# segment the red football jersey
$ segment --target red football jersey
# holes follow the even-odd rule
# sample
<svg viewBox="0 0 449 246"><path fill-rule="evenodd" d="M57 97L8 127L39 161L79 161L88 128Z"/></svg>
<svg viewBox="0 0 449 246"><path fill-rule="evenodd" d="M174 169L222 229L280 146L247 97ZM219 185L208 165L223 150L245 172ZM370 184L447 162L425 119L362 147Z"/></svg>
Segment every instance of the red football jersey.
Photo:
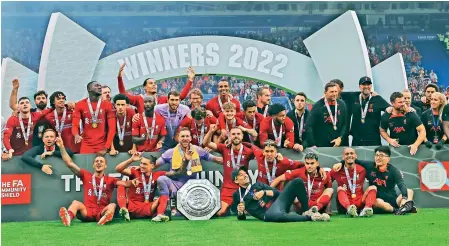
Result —
<svg viewBox="0 0 449 246"><path fill-rule="evenodd" d="M4 132L3 143L7 150L14 149L14 156L22 155L26 151L32 148L33 134L34 127L39 120L45 117L45 116L54 109L47 109L37 112L30 112L31 118L31 123L30 130L28 138L28 146L25 145L25 137L23 133L20 125L20 121L18 116L11 116L6 123L6 126ZM24 126L25 134L27 133L29 118L23 118L22 121Z"/></svg>
<svg viewBox="0 0 449 246"><path fill-rule="evenodd" d="M152 152L157 151L156 146L160 135L161 136L166 136L167 134L165 120L159 113L155 113L156 116L155 127L151 141L147 138L143 144L136 145L139 152ZM143 118L144 113L140 113L138 122L132 122L132 136L147 137L147 133L145 125ZM149 117L146 117L149 129L151 133L151 128L153 120L153 116Z"/></svg>
<svg viewBox="0 0 449 246"><path fill-rule="evenodd" d="M352 193L351 192L347 179L345 172L344 166L337 172L333 171L332 169L330 173L333 180L336 180L337 184L341 187L346 188L346 192L349 198L351 198ZM364 192L363 189L363 185L365 180L366 170L361 166L357 164L355 164L356 172L357 172L356 177L356 195L359 196L363 196ZM349 169L348 172L352 183L353 179L354 169Z"/></svg>
<svg viewBox="0 0 449 246"><path fill-rule="evenodd" d="M249 128L254 129L258 132L259 132L260 126L260 124L265 117L261 114L257 112L256 111L255 118L255 127L254 124L254 120L250 120L246 118L244 112L241 112L236 114L236 118L240 119L244 121L248 124Z"/></svg>
<svg viewBox="0 0 449 246"><path fill-rule="evenodd" d="M126 108L126 122L124 122L124 116L118 117L117 118L119 124L120 130L120 131L124 129L124 139L123 137L124 145L122 146L120 145L119 134L119 129L117 129L116 135L114 139L114 146L117 151L122 152L127 152L132 149L133 144L132 141L132 119L135 114L135 111L131 108ZM123 129L123 124L125 124Z"/></svg>
<svg viewBox="0 0 449 246"><path fill-rule="evenodd" d="M203 147L199 145L199 141L201 137L202 127L198 126L198 130L195 124L195 120L191 118L185 117L181 122L179 127L178 128L177 133L179 133L179 131L182 127L186 127L189 128L191 133L192 139L191 143L198 146ZM203 140L209 129L211 124L217 124L217 119L213 116L211 117L206 117L204 120L204 131Z"/></svg>
<svg viewBox="0 0 449 246"><path fill-rule="evenodd" d="M132 167L131 170L131 174L129 177L130 180L137 179L140 181L138 187L131 186L128 190L127 194L128 196L128 201L129 203L138 202L143 202L145 201L143 184L142 175L142 171L141 173L140 168L136 168ZM155 171L157 172L152 172L151 189L150 188L149 201L153 203L156 187L157 189L157 184L156 182L159 177L165 175L166 171ZM148 185L150 178L150 176L145 176L145 181L147 185Z"/></svg>
<svg viewBox="0 0 449 246"><path fill-rule="evenodd" d="M274 140L276 140L274 136L272 126L272 122L273 118L270 116L271 117L267 117L261 122L259 132L259 137L260 145L263 146L264 142L269 139ZM283 143L287 138L290 142L289 146L291 149L294 145L294 124L292 120L290 118L286 117L284 124L282 126L282 141L281 148L284 148ZM278 134L280 130L280 126L276 125L275 126L275 130L277 134Z"/></svg>
<svg viewBox="0 0 449 246"><path fill-rule="evenodd" d="M75 138L73 134L72 133L72 125L73 111L68 109L66 111L66 117L65 117L63 129L61 133L61 137L63 141L65 146L70 149L73 153L79 153L80 149L81 143L75 144ZM46 115L46 120L51 123L50 124L56 128L56 123L55 114L54 116L55 109L54 111ZM63 112L57 114L58 119L59 123L59 127L61 127L62 122ZM76 124L79 124L79 120L78 123Z"/></svg>
<svg viewBox="0 0 449 246"><path fill-rule="evenodd" d="M222 111L218 100L218 96L215 96L215 97L208 101L208 102L206 105L206 109L211 111L217 119ZM229 101L232 102L236 107L236 111L237 113L240 112L240 102L235 98L233 98ZM221 102L224 104L226 101Z"/></svg>
<svg viewBox="0 0 449 246"><path fill-rule="evenodd" d="M80 169L80 178L83 183L84 205L88 208L104 207L110 204L111 198L118 179L110 177L105 174L104 175L103 189L99 203L97 205L97 197L96 197L92 182L92 178L93 174L88 171L84 169ZM96 188L98 194L100 186L101 178L95 177Z"/></svg>
<svg viewBox="0 0 449 246"><path fill-rule="evenodd" d="M312 189L311 193L310 200L315 201L321 196L326 188L332 188L332 181L331 177L329 173L327 173L326 179L322 179L319 173L316 177L310 177L310 181L312 184ZM299 178L303 180L308 195L309 190L308 189L308 182L307 171L305 167L303 167L298 169L292 170L287 170L285 173L286 182L296 178Z"/></svg>
<svg viewBox="0 0 449 246"><path fill-rule="evenodd" d="M237 189L238 187L232 179L232 172L234 169L231 157L231 147L228 147L224 144L217 144L217 152L221 154L223 158L223 171L224 169L223 178L223 183L222 187L234 189ZM236 165L236 169L242 166L248 167L250 160L254 159L254 155L252 149L242 145L243 149L241 158L239 167L237 162L239 151L234 151L234 161Z"/></svg>
<svg viewBox="0 0 449 246"><path fill-rule="evenodd" d="M102 150L110 148L116 131L116 121L115 114L112 103L102 99L98 115L97 128L92 128L92 116L88 108L87 98L81 100L76 104L74 113L73 114L73 122L77 122L81 119L83 123L83 130L80 153L82 154L95 153ZM72 124L72 134L75 135L79 134L80 128L79 124ZM97 103L99 102L91 102L93 112L96 113Z"/></svg>

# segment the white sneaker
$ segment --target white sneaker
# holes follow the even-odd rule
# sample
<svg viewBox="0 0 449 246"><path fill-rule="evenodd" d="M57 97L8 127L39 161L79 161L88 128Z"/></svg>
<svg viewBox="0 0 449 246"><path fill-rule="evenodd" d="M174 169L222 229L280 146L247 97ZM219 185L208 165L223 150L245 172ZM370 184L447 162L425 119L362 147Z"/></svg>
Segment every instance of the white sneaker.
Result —
<svg viewBox="0 0 449 246"><path fill-rule="evenodd" d="M124 218L125 221L130 221L130 217L129 212L127 209L128 208L122 207L124 208L121 208L119 212L120 216Z"/></svg>
<svg viewBox="0 0 449 246"><path fill-rule="evenodd" d="M350 205L347 211L347 215L350 217L358 217L357 211L357 207L354 205Z"/></svg>
<svg viewBox="0 0 449 246"><path fill-rule="evenodd" d="M359 216L362 217L371 217L373 214L373 209L371 208L367 208L365 207L361 212Z"/></svg>
<svg viewBox="0 0 449 246"><path fill-rule="evenodd" d="M163 214L160 214L158 215L151 220L154 222L165 222L169 221L169 217Z"/></svg>
<svg viewBox="0 0 449 246"><path fill-rule="evenodd" d="M329 222L330 220L330 216L326 213L321 214L322 216L322 221Z"/></svg>
<svg viewBox="0 0 449 246"><path fill-rule="evenodd" d="M318 207L317 206L313 206L309 209L314 213L318 213L319 211Z"/></svg>
<svg viewBox="0 0 449 246"><path fill-rule="evenodd" d="M301 215L308 216L312 216L314 214L310 208L309 210L308 210L302 213L304 214Z"/></svg>
<svg viewBox="0 0 449 246"><path fill-rule="evenodd" d="M59 215L63 224L66 226L70 226L71 222L70 215L68 213L67 209L65 207L61 207L59 211Z"/></svg>
<svg viewBox="0 0 449 246"><path fill-rule="evenodd" d="M313 215L311 217L312 221L322 221L326 222L330 221L330 216L328 214L324 213L323 214L317 213L313 213Z"/></svg>

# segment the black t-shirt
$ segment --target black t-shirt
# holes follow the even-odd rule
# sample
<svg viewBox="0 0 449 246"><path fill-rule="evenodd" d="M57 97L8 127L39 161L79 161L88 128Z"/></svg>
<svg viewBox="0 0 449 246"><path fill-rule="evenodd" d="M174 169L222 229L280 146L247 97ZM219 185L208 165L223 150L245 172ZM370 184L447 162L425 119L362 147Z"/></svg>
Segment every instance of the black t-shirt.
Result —
<svg viewBox="0 0 449 246"><path fill-rule="evenodd" d="M310 113L308 110L305 110L302 117L301 117L298 116L295 109L292 110L291 110L287 113L287 117L288 117L293 121L294 125L295 143L298 143L302 145L306 145L306 141L305 140L307 139L306 134L306 125L307 119ZM303 124L303 129L301 139L300 139L299 135L301 120L303 116L304 117Z"/></svg>
<svg viewBox="0 0 449 246"><path fill-rule="evenodd" d="M413 105L418 108L419 108L421 113L429 109L430 109L430 104L423 103L422 101L412 101L412 105Z"/></svg>
<svg viewBox="0 0 449 246"><path fill-rule="evenodd" d="M426 130L426 136L427 140L433 142L433 144L436 138L438 142L440 140L441 140L444 134L443 126L441 121L439 115L433 115L432 110L428 108L421 116L421 120Z"/></svg>
<svg viewBox="0 0 449 246"><path fill-rule="evenodd" d="M399 139L399 144L404 145L410 145L414 143L417 139L418 135L416 128L422 124L418 116L413 112L409 112L404 115L402 114L397 115L393 115L389 113L384 113L381 118L381 125L380 127L386 131L388 129L390 132L389 137L395 139Z"/></svg>
<svg viewBox="0 0 449 246"><path fill-rule="evenodd" d="M380 96L374 96L370 98L362 99L362 105L360 105L359 97L360 93L358 93L352 104L352 121L350 134L357 140L363 142L371 142L375 141L380 143L380 134L379 129L381 117L381 112L391 105ZM365 106L369 99L369 101L369 102L364 123L362 123L362 110L365 110Z"/></svg>

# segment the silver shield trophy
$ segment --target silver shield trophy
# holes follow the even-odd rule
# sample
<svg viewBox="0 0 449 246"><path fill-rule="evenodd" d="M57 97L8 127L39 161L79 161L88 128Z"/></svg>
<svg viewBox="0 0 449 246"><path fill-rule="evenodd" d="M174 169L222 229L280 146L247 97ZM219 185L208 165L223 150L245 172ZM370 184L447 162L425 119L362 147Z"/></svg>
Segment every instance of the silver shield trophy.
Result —
<svg viewBox="0 0 449 246"><path fill-rule="evenodd" d="M186 217L190 220L208 220L221 208L220 195L220 190L216 187L208 180L203 179L199 180L195 179L191 179L185 184L181 188L177 193L177 207L178 211L182 213Z"/></svg>

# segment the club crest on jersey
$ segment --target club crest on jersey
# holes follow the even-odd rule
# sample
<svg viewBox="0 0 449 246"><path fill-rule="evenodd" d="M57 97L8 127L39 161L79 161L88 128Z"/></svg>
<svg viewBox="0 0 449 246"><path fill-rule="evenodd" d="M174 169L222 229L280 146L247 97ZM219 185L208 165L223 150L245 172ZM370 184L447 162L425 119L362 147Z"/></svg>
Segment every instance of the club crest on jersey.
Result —
<svg viewBox="0 0 449 246"><path fill-rule="evenodd" d="M230 167L230 161L227 161L227 165L226 163L227 167Z"/></svg>
<svg viewBox="0 0 449 246"><path fill-rule="evenodd" d="M85 124L89 124L89 119L87 118L85 118Z"/></svg>
<svg viewBox="0 0 449 246"><path fill-rule="evenodd" d="M370 175L374 177L376 177L376 172L372 171Z"/></svg>
<svg viewBox="0 0 449 246"><path fill-rule="evenodd" d="M18 132L17 131L16 138L20 139L22 135L20 134L22 133Z"/></svg>

